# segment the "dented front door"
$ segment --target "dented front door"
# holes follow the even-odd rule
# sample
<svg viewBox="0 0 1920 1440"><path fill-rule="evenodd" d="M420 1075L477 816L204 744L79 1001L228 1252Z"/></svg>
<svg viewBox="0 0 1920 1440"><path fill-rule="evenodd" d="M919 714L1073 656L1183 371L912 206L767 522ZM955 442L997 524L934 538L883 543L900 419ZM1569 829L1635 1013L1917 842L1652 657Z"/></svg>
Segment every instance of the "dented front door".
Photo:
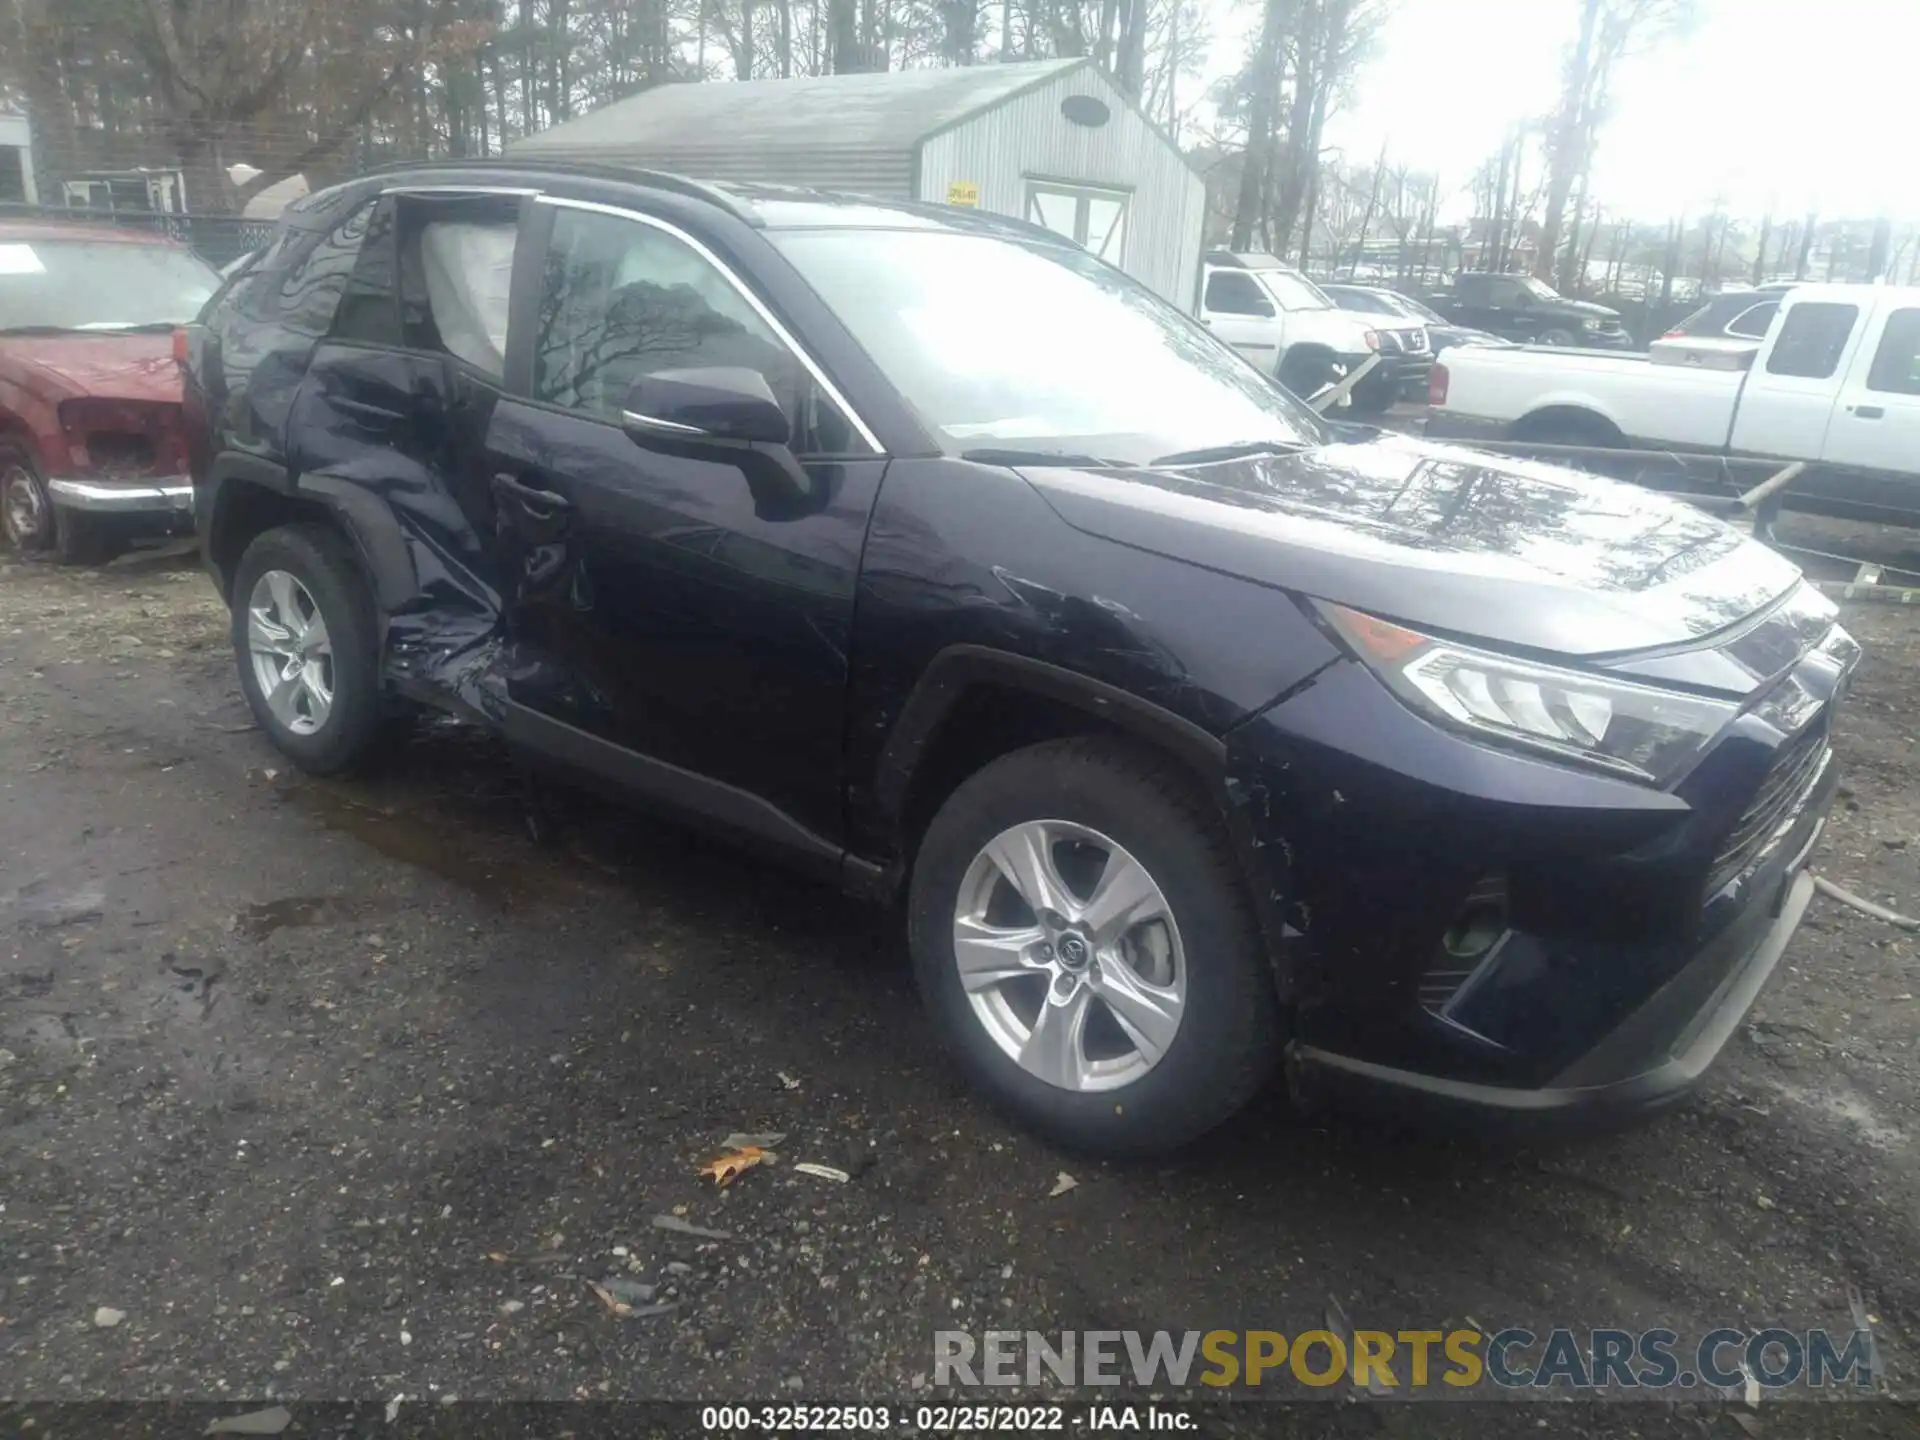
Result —
<svg viewBox="0 0 1920 1440"><path fill-rule="evenodd" d="M516 302L516 315L532 316L523 363L525 382L495 408L486 439L497 551L514 654L504 677L512 700L632 753L742 793L822 838L840 835L842 730L853 600L863 538L884 465L816 386L809 368L731 275L684 234L648 218L556 203L542 232L543 263L519 271L542 290L537 304ZM812 493L804 503L767 493L735 464L642 448L622 430L619 415L631 383L649 371L741 364L756 367L788 409Z"/></svg>

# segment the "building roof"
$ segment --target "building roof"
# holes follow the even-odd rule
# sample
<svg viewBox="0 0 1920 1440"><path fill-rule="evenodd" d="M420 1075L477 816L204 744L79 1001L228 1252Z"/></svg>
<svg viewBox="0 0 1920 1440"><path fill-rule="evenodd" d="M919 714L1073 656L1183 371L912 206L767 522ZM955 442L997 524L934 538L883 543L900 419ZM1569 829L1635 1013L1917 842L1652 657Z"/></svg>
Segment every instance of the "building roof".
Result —
<svg viewBox="0 0 1920 1440"><path fill-rule="evenodd" d="M922 139L1070 69L1092 63L1076 59L734 82L681 82L659 86L515 143L513 153L530 159L546 153L576 155L599 148L612 152L634 143L686 152L722 147L733 150L910 149Z"/></svg>

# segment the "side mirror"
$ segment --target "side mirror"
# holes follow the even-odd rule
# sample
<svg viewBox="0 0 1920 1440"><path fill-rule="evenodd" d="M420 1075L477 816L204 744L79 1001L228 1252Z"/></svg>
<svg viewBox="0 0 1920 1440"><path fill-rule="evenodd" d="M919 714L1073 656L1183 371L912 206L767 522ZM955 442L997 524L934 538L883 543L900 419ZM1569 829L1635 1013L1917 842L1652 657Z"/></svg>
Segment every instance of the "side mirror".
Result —
<svg viewBox="0 0 1920 1440"><path fill-rule="evenodd" d="M658 372L638 379L623 404L623 427L637 443L650 444L664 441L696 446L703 442L714 442L725 448L760 445L785 447L791 441L791 424L761 373L746 368L722 367Z"/></svg>
<svg viewBox="0 0 1920 1440"><path fill-rule="evenodd" d="M741 471L755 497L756 508L771 514L806 506L814 500L812 479L791 451L792 425L761 373L744 367L716 367L657 372L640 378L629 391L622 408L622 428L636 444L661 453L732 464Z"/></svg>

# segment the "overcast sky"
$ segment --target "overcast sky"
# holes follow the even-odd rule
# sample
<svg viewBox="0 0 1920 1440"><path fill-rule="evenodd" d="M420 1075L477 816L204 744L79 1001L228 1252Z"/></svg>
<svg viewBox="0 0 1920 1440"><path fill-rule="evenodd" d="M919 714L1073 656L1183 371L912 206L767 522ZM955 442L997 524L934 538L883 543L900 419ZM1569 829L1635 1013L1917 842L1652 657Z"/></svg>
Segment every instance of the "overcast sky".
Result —
<svg viewBox="0 0 1920 1440"><path fill-rule="evenodd" d="M1616 79L1614 117L1600 142L1594 196L1613 212L1659 221L1685 207L1699 214L1719 192L1736 213L1797 212L1816 207L1828 215L1920 217L1920 0L1700 0L1704 18L1691 38L1630 61ZM1386 143L1390 159L1437 172L1459 211L1470 172L1498 147L1509 122L1553 109L1561 54L1576 30L1576 0L1400 0L1379 53L1361 77L1351 111L1329 122L1328 140L1368 163ZM1238 33L1223 23L1215 65L1230 71Z"/></svg>

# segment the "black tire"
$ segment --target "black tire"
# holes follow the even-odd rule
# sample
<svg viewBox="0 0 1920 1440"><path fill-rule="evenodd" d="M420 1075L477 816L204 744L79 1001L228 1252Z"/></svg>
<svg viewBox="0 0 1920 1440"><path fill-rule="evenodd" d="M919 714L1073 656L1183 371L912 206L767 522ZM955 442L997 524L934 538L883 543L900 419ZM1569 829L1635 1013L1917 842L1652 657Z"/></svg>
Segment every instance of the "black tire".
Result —
<svg viewBox="0 0 1920 1440"><path fill-rule="evenodd" d="M243 691L260 727L283 754L304 771L322 776L353 770L373 757L383 731L379 686L380 645L373 597L346 539L324 526L301 524L267 530L250 543L236 568L231 599L231 636ZM309 733L298 733L276 715L261 690L248 643L249 601L260 578L272 570L287 572L303 586L325 622L331 649L332 702L323 723Z"/></svg>
<svg viewBox="0 0 1920 1440"><path fill-rule="evenodd" d="M1578 345L1578 337L1571 331L1563 328L1555 327L1542 332L1537 338L1536 343L1548 346L1564 347Z"/></svg>
<svg viewBox="0 0 1920 1440"><path fill-rule="evenodd" d="M1261 1088L1278 1058L1282 1026L1271 972L1219 813L1182 772L1142 750L1101 738L1081 738L1041 744L995 760L959 786L934 817L915 859L909 898L909 933L918 987L944 1042L975 1085L1015 1119L1070 1148L1108 1155L1138 1155L1172 1151L1229 1120ZM1120 1088L1085 1092L1058 1087L1028 1072L989 1035L970 1003L954 958L953 923L968 868L989 842L1014 825L1041 819L1071 822L1106 835L1140 861L1166 898L1185 954L1186 996L1178 1028L1156 1065Z"/></svg>
<svg viewBox="0 0 1920 1440"><path fill-rule="evenodd" d="M1333 378L1335 363L1331 356L1324 352L1294 350L1288 353L1281 363L1275 377L1280 385L1302 401L1307 401Z"/></svg>
<svg viewBox="0 0 1920 1440"><path fill-rule="evenodd" d="M0 529L8 548L21 555L39 554L54 548L58 531L58 517L43 479L29 456L15 445L0 445Z"/></svg>

